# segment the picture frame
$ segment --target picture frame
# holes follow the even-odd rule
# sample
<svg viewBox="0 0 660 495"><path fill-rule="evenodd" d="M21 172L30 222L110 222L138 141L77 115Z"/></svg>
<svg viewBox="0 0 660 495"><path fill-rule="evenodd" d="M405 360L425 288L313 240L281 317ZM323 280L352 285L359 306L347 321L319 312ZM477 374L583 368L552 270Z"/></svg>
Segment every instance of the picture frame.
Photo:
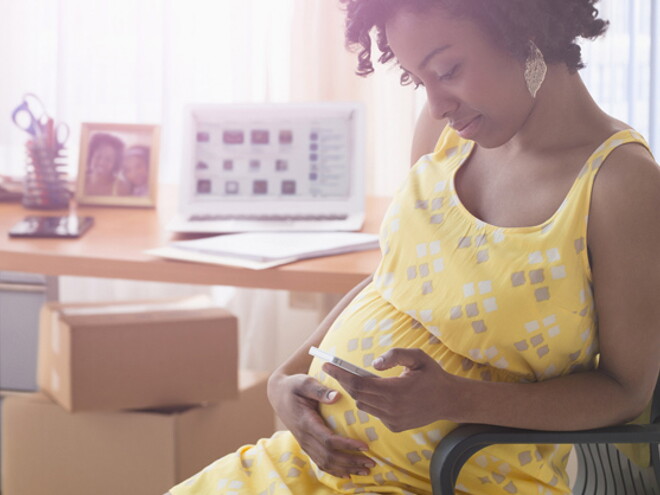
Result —
<svg viewBox="0 0 660 495"><path fill-rule="evenodd" d="M77 202L82 205L97 205L151 208L156 206L158 189L158 168L160 156L160 126L144 124L82 123L81 140L76 195Z"/></svg>

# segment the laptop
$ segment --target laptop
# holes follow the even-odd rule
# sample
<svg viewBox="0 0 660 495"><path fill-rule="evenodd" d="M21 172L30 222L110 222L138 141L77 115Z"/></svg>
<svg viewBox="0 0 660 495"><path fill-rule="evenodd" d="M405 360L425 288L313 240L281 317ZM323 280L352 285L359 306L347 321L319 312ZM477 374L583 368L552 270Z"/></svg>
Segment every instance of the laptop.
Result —
<svg viewBox="0 0 660 495"><path fill-rule="evenodd" d="M365 162L364 109L360 103L325 102L286 104L196 104L186 108L186 135L177 214L168 227L171 231L185 233L216 233L274 231L356 231L361 229L364 219L365 192L364 188Z"/></svg>

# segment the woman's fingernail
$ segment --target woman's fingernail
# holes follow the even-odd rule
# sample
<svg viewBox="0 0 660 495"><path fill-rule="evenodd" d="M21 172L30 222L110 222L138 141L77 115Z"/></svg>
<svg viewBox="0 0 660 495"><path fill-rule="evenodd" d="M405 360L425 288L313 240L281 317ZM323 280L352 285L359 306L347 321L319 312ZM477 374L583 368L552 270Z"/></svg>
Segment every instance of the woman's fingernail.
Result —
<svg viewBox="0 0 660 495"><path fill-rule="evenodd" d="M337 391L333 390L330 391L326 394L328 400L333 400L335 399L337 395Z"/></svg>
<svg viewBox="0 0 660 495"><path fill-rule="evenodd" d="M380 367L383 363L384 361L382 357L377 357L372 363L373 366L376 367Z"/></svg>

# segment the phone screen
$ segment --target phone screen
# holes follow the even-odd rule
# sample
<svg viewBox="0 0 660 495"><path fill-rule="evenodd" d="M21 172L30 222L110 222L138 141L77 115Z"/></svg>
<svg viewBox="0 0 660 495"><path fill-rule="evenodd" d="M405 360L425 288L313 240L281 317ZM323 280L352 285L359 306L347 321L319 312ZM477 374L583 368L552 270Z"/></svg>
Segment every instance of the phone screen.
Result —
<svg viewBox="0 0 660 495"><path fill-rule="evenodd" d="M335 365L353 374L364 377L375 377L378 376L368 371L349 362L339 358L327 352L312 346L309 350L309 354Z"/></svg>
<svg viewBox="0 0 660 495"><path fill-rule="evenodd" d="M92 226L94 221L92 217L64 216L43 216L34 215L26 217L11 228L9 232L9 237L38 238L77 238L81 236Z"/></svg>

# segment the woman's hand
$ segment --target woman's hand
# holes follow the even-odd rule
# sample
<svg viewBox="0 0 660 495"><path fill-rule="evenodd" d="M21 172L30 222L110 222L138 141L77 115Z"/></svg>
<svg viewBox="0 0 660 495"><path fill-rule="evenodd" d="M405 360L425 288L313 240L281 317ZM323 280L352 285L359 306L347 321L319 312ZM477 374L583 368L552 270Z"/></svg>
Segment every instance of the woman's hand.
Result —
<svg viewBox="0 0 660 495"><path fill-rule="evenodd" d="M364 442L335 434L327 425L319 412L319 403L332 404L339 399L340 393L324 386L316 379L304 374L285 375L278 374L272 376L268 385L269 398L278 416L295 437L303 449L322 470L337 477L348 478L350 474L367 475L370 469L375 466L376 462L357 452L367 450L368 446Z"/></svg>
<svg viewBox="0 0 660 495"><path fill-rule="evenodd" d="M391 431L399 432L427 425L440 419L453 419L456 410L457 394L457 378L444 371L436 361L420 349L409 349L395 348L388 351L373 362L373 366L378 370L385 370L399 365L406 367L399 377L383 378L359 377L328 363L323 365L323 370L338 381L342 386L355 400L358 408L380 419Z"/></svg>

